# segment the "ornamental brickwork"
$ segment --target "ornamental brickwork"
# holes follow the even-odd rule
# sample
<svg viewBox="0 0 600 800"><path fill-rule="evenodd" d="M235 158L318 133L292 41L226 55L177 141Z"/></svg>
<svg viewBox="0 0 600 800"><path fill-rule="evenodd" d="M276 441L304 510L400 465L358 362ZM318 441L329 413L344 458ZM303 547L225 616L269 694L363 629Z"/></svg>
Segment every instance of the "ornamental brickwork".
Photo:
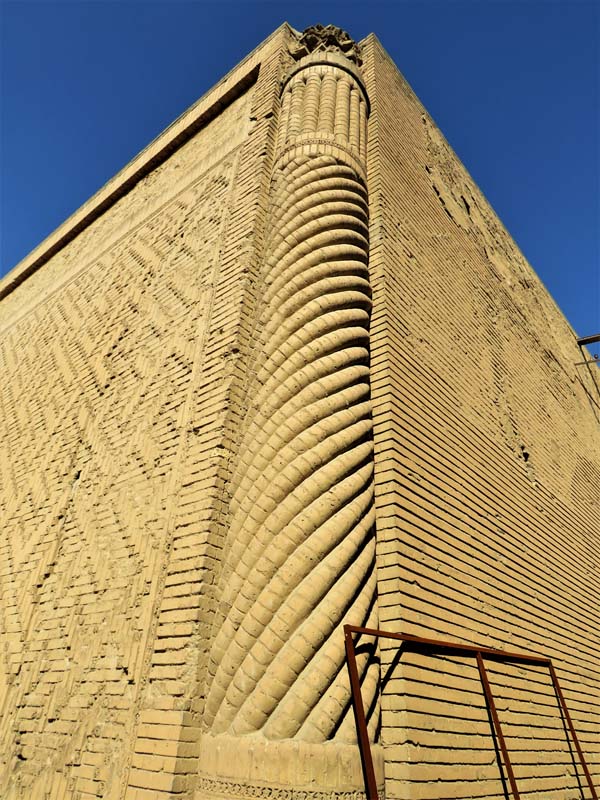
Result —
<svg viewBox="0 0 600 800"><path fill-rule="evenodd" d="M0 282L0 553L0 795L8 800L221 800L263 797L296 800L357 800L365 795L344 647L344 623L552 658L593 782L600 782L600 589L596 567L600 549L600 383L583 359L573 332L473 181L373 35L358 44L339 27L315 25L300 34L284 24ZM378 791L389 800L497 799L510 790L473 657L360 641L358 668ZM519 792L552 800L593 798L546 669L496 662L487 667Z"/></svg>

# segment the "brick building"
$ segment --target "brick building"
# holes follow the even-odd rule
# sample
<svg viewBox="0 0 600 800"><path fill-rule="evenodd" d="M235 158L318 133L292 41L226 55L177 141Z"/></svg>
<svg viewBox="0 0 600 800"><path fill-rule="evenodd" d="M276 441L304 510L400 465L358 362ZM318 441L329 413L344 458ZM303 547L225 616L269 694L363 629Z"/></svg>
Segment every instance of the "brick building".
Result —
<svg viewBox="0 0 600 800"><path fill-rule="evenodd" d="M340 29L316 27L301 34L283 24L0 282L1 426L0 795L9 800L275 798L351 799L366 796L344 647L344 624L465 645L476 651L360 636L356 662L375 783L389 800L493 799L514 796L559 800L591 798L600 776L599 383L584 361L577 337L374 35L357 45ZM546 663L499 657L485 649L552 659L577 737L575 741ZM481 660L495 701L485 697Z"/></svg>

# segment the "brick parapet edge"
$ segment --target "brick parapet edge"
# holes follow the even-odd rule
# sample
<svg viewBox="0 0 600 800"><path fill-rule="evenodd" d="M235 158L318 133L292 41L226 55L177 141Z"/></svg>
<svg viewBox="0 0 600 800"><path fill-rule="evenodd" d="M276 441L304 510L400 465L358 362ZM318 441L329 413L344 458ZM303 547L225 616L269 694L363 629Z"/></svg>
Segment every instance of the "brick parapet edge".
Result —
<svg viewBox="0 0 600 800"><path fill-rule="evenodd" d="M260 67L260 59L265 47L282 36L288 35L291 29L287 23L282 23L264 42L237 65L203 96L170 125L30 253L0 280L0 301L12 292L83 231L130 191L145 177L162 164L214 118L237 97L250 88L257 79Z"/></svg>

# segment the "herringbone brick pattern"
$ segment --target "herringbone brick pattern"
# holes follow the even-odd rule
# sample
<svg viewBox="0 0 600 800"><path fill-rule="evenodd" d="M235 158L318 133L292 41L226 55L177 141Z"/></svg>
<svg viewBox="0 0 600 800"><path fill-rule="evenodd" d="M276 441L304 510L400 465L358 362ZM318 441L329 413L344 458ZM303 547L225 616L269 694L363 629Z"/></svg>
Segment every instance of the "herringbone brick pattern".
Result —
<svg viewBox="0 0 600 800"><path fill-rule="evenodd" d="M76 791L106 797L118 796L123 779L123 756L132 734L137 696L144 681L153 681L157 692L167 679L183 679L186 666L182 656L148 661L159 590L173 595L162 583L174 529L201 523L202 517L193 501L199 483L204 484L203 505L209 504L215 476L207 461L211 415L222 411L224 386L215 380L218 364L206 349L206 327L211 311L214 276L237 159L229 155L189 182L117 240L111 227L109 246L73 273L57 293L39 296L27 315L11 321L7 311L2 347L2 385L0 390L3 454L0 460L3 524L1 593L4 658L8 666L8 685L3 688L2 753L9 756L2 784L8 796L30 796L41 779L53 797ZM199 612L178 607L161 617L156 636L182 649ZM173 194L170 175L160 176Z"/></svg>

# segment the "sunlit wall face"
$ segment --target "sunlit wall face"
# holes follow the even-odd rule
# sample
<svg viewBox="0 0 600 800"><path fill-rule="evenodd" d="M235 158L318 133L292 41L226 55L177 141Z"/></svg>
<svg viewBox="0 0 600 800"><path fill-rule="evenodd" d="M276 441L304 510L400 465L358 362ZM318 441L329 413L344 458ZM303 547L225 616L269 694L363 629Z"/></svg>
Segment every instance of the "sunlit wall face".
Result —
<svg viewBox="0 0 600 800"><path fill-rule="evenodd" d="M295 797L348 800L365 795L344 646L343 624L551 658L593 779L598 780L600 717L596 569L600 473L598 380L577 346L576 336L429 114L374 35L358 43L338 28L301 33L283 25L157 138L0 283L0 473L2 518L0 588L0 754L0 794L12 799L159 798ZM475 656L363 638L358 644L358 673L376 782L389 798L503 797L509 778ZM556 800L588 791L583 767L546 666L495 659L485 666L518 791Z"/></svg>

